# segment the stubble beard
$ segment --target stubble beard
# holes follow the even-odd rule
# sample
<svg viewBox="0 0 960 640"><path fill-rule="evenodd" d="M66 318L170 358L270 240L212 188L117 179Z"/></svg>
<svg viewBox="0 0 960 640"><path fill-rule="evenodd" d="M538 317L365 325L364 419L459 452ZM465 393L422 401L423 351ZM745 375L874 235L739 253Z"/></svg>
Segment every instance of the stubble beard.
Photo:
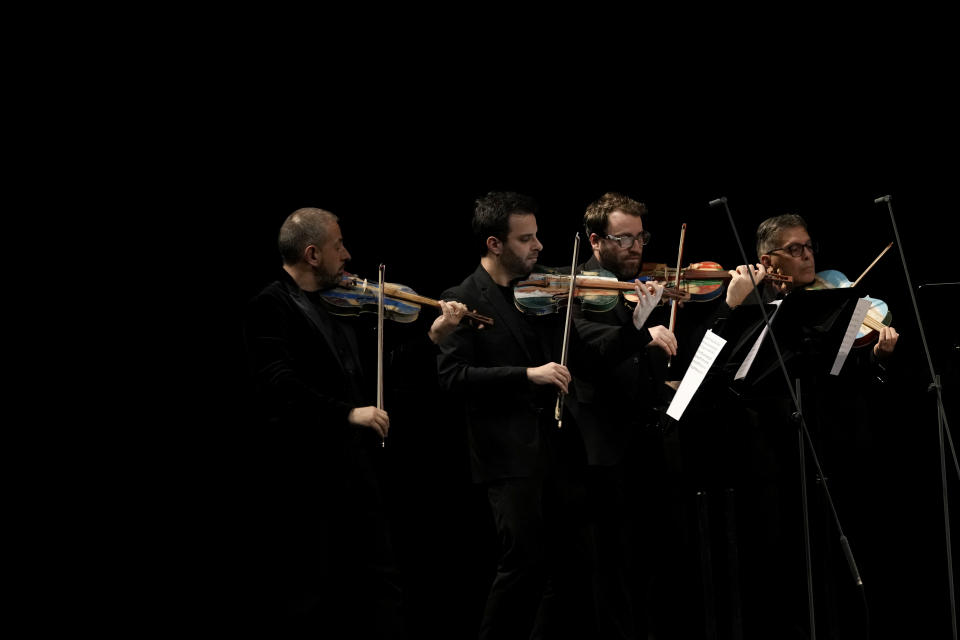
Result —
<svg viewBox="0 0 960 640"><path fill-rule="evenodd" d="M333 288L338 285L341 279L342 265L335 273L330 273L321 268L315 268L314 272L321 290L327 290Z"/></svg>
<svg viewBox="0 0 960 640"><path fill-rule="evenodd" d="M533 265L510 250L506 248L501 256L501 264L512 276L522 278L529 276L533 269Z"/></svg>

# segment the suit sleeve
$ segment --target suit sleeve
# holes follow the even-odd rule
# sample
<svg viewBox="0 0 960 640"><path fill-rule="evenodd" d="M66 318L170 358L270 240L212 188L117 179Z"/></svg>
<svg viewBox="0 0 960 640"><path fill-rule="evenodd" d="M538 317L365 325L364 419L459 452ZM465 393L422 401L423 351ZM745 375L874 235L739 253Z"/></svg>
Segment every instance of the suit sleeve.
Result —
<svg viewBox="0 0 960 640"><path fill-rule="evenodd" d="M496 326L479 330L461 324L439 345L438 368L439 384L444 390L460 393L477 393L485 391L502 391L528 385L526 367L500 364L498 360L510 359L509 346L504 339L504 329ZM444 292L440 299L461 301L471 308L476 308L476 301L468 299L457 287Z"/></svg>
<svg viewBox="0 0 960 640"><path fill-rule="evenodd" d="M280 299L272 296L259 296L250 303L246 309L244 330L250 368L256 385L263 393L266 403L266 410L271 417L306 425L324 423L341 430L350 428L347 418L354 406L340 398L320 392L324 385L317 383L326 372L318 371L314 380L306 379L310 375L298 361L292 339L291 312Z"/></svg>
<svg viewBox="0 0 960 640"><path fill-rule="evenodd" d="M579 368L585 368L595 371L602 371L614 368L627 357L630 357L651 343L652 337L647 327L636 329L631 320L619 326L592 320L585 317L579 308L575 308L573 323L573 336L570 344L572 363Z"/></svg>

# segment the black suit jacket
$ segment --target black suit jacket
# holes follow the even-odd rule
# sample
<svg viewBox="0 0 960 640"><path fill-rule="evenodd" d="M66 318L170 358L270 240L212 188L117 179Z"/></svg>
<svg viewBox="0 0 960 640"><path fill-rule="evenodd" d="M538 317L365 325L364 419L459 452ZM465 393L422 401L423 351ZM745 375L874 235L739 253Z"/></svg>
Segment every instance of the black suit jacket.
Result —
<svg viewBox="0 0 960 640"><path fill-rule="evenodd" d="M560 361L564 323L562 314L533 318L525 316L508 302L482 266L478 268L459 285L443 292L442 299L459 301L494 319L494 325L480 330L460 326L440 347L438 370L441 387L460 395L465 410L473 478L478 482L511 477L526 477L534 473L540 445L539 422L552 418L557 394L554 387L532 385L525 376L527 368ZM572 329L569 345L568 364L572 370L598 370L621 358L622 354L650 341L649 331L635 331L631 323L622 327L591 327L591 323L585 320ZM543 354L538 358L525 341L523 325L526 321L533 324ZM568 408L576 404L576 388L572 385L564 403ZM582 341L578 332L581 327L592 328L590 340Z"/></svg>
<svg viewBox="0 0 960 640"><path fill-rule="evenodd" d="M343 357L331 332L332 322L339 322L345 339L338 344L352 352L354 360L359 364L355 332L350 324L338 319L320 317L324 312L316 307L285 271L281 278L268 286L247 304L244 329L249 364L254 383L259 422L263 427L264 454L273 453L280 457L276 464L290 472L296 468L320 470L342 465L346 458L345 449L350 442L362 435L348 423L347 416L354 407L372 405L348 381L344 367Z"/></svg>
<svg viewBox="0 0 960 640"><path fill-rule="evenodd" d="M438 357L438 374L441 387L458 395L465 409L473 479L478 482L510 477L527 477L534 473L540 444L538 425L546 404L543 393L527 380L526 369L550 362L534 355L526 343L521 323L528 322L518 310L509 306L499 289L481 265L460 284L444 292L441 299L459 301L494 320L494 325L479 330L460 326L440 346L441 353ZM550 336L540 334L545 340L542 346L547 357L553 353Z"/></svg>
<svg viewBox="0 0 960 640"><path fill-rule="evenodd" d="M243 474L251 484L243 506L248 512L242 533L250 546L243 551L256 608L265 606L272 625L282 624L293 608L310 607L328 616L330 606L349 617L365 611L380 624L396 615L398 590L386 514L377 471L381 439L372 429L350 426L348 416L352 408L374 404L366 397L374 392L363 382L354 321L329 315L314 303L285 272L248 303L245 315L245 337L261 418ZM363 584L363 598L355 591ZM344 593L350 602L338 600Z"/></svg>
<svg viewBox="0 0 960 640"><path fill-rule="evenodd" d="M570 403L570 409L580 429L586 450L588 465L613 466L621 460L630 438L655 417L653 411L657 399L651 360L658 354L650 354L646 348L652 337L646 327L638 333L639 340L623 341L624 329L632 330L632 310L625 305L622 299L609 311L599 312L575 310L575 323L581 337L608 355L607 366L597 369L572 371L577 392L575 402ZM595 256L582 266L582 271L595 271L602 268ZM645 326L660 324L652 313Z"/></svg>

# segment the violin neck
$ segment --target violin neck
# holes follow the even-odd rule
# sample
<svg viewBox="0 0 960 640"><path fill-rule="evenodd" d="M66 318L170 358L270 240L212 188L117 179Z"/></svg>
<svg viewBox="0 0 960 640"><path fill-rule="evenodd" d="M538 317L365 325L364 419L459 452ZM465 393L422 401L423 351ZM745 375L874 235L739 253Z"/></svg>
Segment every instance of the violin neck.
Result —
<svg viewBox="0 0 960 640"><path fill-rule="evenodd" d="M433 299L410 292L385 282L383 288L383 292L386 296L409 302L424 304L439 308L439 302ZM378 290L377 284L365 281L358 278L350 278L343 281L353 288L368 288L375 294Z"/></svg>
<svg viewBox="0 0 960 640"><path fill-rule="evenodd" d="M578 276L576 280L577 287L605 289L611 289L625 291L633 291L635 286L633 282L626 282L615 280L608 280L597 278Z"/></svg>
<svg viewBox="0 0 960 640"><path fill-rule="evenodd" d="M587 276L576 276L576 286L582 288L587 288L630 291L634 291L634 283L621 281L613 279L596 278ZM568 286L569 282L569 276L561 276L523 281L516 283L515 287L531 286L548 288L546 287Z"/></svg>
<svg viewBox="0 0 960 640"><path fill-rule="evenodd" d="M434 299L411 292L405 291L397 286L386 283L383 287L383 292L387 297L414 303L427 305L438 309L441 308L438 300ZM494 323L493 319L475 312L465 311L464 315L492 327ZM359 287L363 286L363 281L352 279L352 287ZM375 291L377 288L376 284L367 283L366 287L372 287Z"/></svg>
<svg viewBox="0 0 960 640"><path fill-rule="evenodd" d="M440 306L438 301L424 296L402 290L387 283L384 287L384 291L385 295L410 302L424 304L438 308Z"/></svg>
<svg viewBox="0 0 960 640"><path fill-rule="evenodd" d="M630 293L635 291L635 283L601 278L594 278L587 276L576 276L576 285L578 289L589 289L619 291ZM557 278L542 279L523 281L516 284L517 287L526 286L544 287L557 286L558 282ZM689 294L669 288L665 288L662 298L684 300L689 299Z"/></svg>
<svg viewBox="0 0 960 640"><path fill-rule="evenodd" d="M691 280L727 280L731 279L731 274L727 271L707 269L687 269L682 272L683 278ZM777 282L784 282L788 283L792 282L792 277L787 275L767 272L765 279Z"/></svg>
<svg viewBox="0 0 960 640"><path fill-rule="evenodd" d="M788 283L794 282L792 276L776 273L772 273L768 272L765 277L765 279L777 282Z"/></svg>

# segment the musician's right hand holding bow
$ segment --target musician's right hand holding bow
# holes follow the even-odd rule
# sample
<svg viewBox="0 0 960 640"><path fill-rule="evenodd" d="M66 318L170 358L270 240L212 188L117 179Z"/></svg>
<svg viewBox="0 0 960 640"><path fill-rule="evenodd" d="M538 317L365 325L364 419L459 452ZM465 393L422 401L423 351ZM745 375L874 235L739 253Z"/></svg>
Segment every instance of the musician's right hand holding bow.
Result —
<svg viewBox="0 0 960 640"><path fill-rule="evenodd" d="M632 319L634 325L639 331L643 328L652 311L656 308L665 290L664 286L656 282L635 283L635 289L638 301L634 308ZM662 349L669 355L674 357L677 353L677 340L673 332L662 324L648 328L652 339L647 348L657 347Z"/></svg>

